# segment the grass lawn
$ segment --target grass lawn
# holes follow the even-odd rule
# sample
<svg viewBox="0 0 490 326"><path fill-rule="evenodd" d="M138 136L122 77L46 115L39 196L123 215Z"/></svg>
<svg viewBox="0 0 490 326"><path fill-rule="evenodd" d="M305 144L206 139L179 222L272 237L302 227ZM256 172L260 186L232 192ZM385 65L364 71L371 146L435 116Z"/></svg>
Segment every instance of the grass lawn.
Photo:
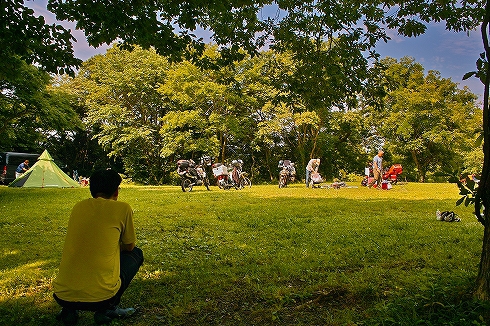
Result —
<svg viewBox="0 0 490 326"><path fill-rule="evenodd" d="M116 325L487 325L490 306L472 300L471 292L477 272L482 243L483 228L472 215L472 207L454 207L459 193L455 184L408 184L394 186L390 191L363 188L323 189L306 189L302 183L281 189L274 185L254 186L248 189L223 191L213 186L209 192L202 186L184 194L178 186L148 187L124 186L121 190L119 200L127 202L134 208L138 240L137 245L145 252L145 262L123 298L122 306L136 306L139 313L130 319L112 322ZM88 189L15 189L0 186L0 325L56 325L55 314L60 310L53 299L51 282L56 275L71 207L78 201L90 196ZM435 218L436 209L455 211L463 220L458 223L439 222ZM94 325L92 313L83 312L78 325Z"/></svg>

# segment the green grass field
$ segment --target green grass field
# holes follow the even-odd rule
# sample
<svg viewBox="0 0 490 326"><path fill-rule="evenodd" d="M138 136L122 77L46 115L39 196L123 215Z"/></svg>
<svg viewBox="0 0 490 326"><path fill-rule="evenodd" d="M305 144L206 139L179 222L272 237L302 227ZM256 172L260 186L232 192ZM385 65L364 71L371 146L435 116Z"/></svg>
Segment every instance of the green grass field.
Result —
<svg viewBox="0 0 490 326"><path fill-rule="evenodd" d="M410 183L395 186L389 191L363 188L323 189L307 189L300 184L281 189L274 185L254 186L248 189L223 191L213 186L209 192L203 187L195 187L192 193L183 193L178 186L150 187L123 186L118 200L128 202L134 209L138 239L137 244L145 253L145 263L123 298L122 306L136 306L139 312L131 319L112 322L117 325L487 325L489 306L472 300L471 292L478 269L483 228L472 215L472 207L454 207L459 193L455 184L423 184ZM55 314L60 310L52 297L51 283L57 272L69 213L76 202L90 196L88 189L15 189L0 186L0 325L56 325ZM439 222L435 218L436 209L455 211L463 220L458 223ZM83 312L78 325L94 325L92 313Z"/></svg>

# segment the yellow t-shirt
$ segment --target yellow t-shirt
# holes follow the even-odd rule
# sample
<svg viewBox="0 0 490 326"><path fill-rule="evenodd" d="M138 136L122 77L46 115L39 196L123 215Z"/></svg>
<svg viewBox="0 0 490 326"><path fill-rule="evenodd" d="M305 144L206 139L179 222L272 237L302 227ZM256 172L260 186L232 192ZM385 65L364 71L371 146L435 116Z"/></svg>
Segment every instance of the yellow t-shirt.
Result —
<svg viewBox="0 0 490 326"><path fill-rule="evenodd" d="M120 243L127 244L134 243L136 239L132 215L132 210L129 204L99 197L87 199L78 203L73 207L69 221L59 272L53 284L56 295L63 300L73 302L98 302L111 298L116 294L120 287Z"/></svg>

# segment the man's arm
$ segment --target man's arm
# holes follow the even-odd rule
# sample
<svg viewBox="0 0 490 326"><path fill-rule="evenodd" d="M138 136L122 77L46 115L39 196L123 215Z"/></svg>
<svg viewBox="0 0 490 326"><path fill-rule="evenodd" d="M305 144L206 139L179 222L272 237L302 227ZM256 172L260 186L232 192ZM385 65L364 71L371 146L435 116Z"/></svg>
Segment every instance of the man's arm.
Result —
<svg viewBox="0 0 490 326"><path fill-rule="evenodd" d="M127 244L125 244L121 243L120 247L121 251L132 251L134 249L135 245L134 241L133 243Z"/></svg>
<svg viewBox="0 0 490 326"><path fill-rule="evenodd" d="M127 214L124 222L124 225L120 240L120 250L123 251L131 251L134 249L135 245L136 237L133 219L133 212L131 208L130 208L128 204L125 204L128 206L128 210L126 214Z"/></svg>

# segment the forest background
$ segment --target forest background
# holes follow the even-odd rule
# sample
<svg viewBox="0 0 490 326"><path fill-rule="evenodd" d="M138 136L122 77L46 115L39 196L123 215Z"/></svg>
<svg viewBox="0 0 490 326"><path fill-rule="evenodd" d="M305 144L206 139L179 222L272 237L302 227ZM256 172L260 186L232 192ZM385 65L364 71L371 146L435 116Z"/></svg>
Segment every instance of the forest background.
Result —
<svg viewBox="0 0 490 326"><path fill-rule="evenodd" d="M399 60L379 57L374 50L375 41L386 38L370 21L378 19L375 12L364 11L366 29L361 36L355 26L347 28L345 36L339 24L319 25L317 13L309 11L305 5L283 19L284 26L274 31L275 42L268 51L253 51L267 39L258 37L255 44L245 42L254 32L250 24L230 34L229 26L210 27L215 31L214 40L222 45L196 43L185 32L151 48L144 43L146 37L158 42L158 35L147 35L138 40L145 48L136 47L129 51L131 38L82 63L70 55L69 37L61 28L43 25L42 17L34 19L31 12L14 1L7 4L7 13L13 8L24 14L5 18L7 29L12 31L12 40L7 32L2 38L8 63L1 68L2 90L0 100L0 151L40 152L47 148L64 169L88 176L95 168L111 166L136 183L163 184L175 182L175 161L208 155L223 163L240 158L255 182L275 180L278 160L289 159L295 162L300 177L309 158L322 157L321 173L328 179L338 178L348 180L364 173L364 168L380 147L385 150L385 167L395 162L404 165L404 177L410 181L428 181L455 180L465 174L480 172L483 155L478 140L482 130L480 103L475 95L434 71L425 72L423 66L407 56ZM18 16L38 27L33 35L25 35L28 51L23 55L13 27ZM35 41L38 34L65 45L64 51L54 51L45 40L40 46L44 55L34 58L28 56L37 50ZM85 25L89 43L98 44L118 33L109 29L104 36L94 26ZM69 17L70 8L51 1L47 7L62 19ZM327 14L340 17L347 14L342 6L332 6ZM405 26L403 33L415 35L423 33L418 25ZM288 19L310 21L310 26L288 25ZM255 19L245 6L238 16ZM182 26L193 25L184 14L178 22ZM349 18L355 20L368 6ZM220 39L220 33L231 35L231 39ZM228 17L221 12L222 23L228 23ZM85 21L98 24L96 16ZM87 11L79 14L90 16L93 12Z"/></svg>
<svg viewBox="0 0 490 326"><path fill-rule="evenodd" d="M355 180L355 176L362 175L367 164L380 147L385 150L385 167L399 162L404 168L403 178L410 181L439 181L456 180L463 174L479 173L484 156L476 141L481 129L481 111L477 96L465 87L461 89L450 79L442 78L437 71L425 72L423 66L407 56L401 59L386 58L379 60L362 79L346 80L344 75L333 71L324 71L312 63L299 60L293 55L270 50L253 57L244 53L242 59L227 66L220 65L221 56L216 45L207 45L198 64L189 60L174 62L150 49L146 51L138 46L131 52L115 45L104 54L94 56L82 64L76 76L50 75L31 65L25 65L15 82L15 97L2 93L2 126L0 130L0 151L40 152L46 148L68 172L75 170L81 175L88 175L96 168L111 166L135 182L145 184L166 184L176 182L175 164L178 159L194 159L197 163L202 156L212 156L215 162L229 162L240 158L256 182L268 182L277 178L279 160L289 159L295 163L300 176L309 158L320 157L322 161L320 172L329 179ZM369 90L361 93L355 88L362 84ZM340 56L320 59L341 61ZM332 47L327 42L322 47Z"/></svg>

